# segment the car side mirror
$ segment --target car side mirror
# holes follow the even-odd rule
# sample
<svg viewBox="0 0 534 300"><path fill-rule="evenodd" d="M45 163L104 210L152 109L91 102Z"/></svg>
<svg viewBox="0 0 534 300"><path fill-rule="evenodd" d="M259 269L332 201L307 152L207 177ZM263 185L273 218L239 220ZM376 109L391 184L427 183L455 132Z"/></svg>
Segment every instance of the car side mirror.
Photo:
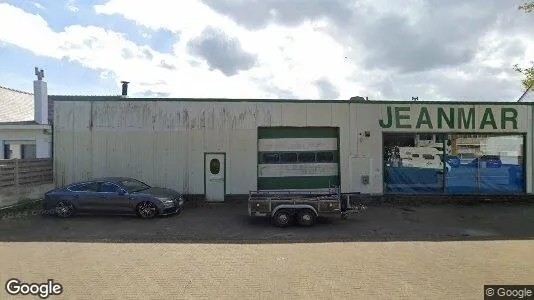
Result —
<svg viewBox="0 0 534 300"><path fill-rule="evenodd" d="M125 195L126 193L127 192L123 189L120 189L118 194L121 196Z"/></svg>

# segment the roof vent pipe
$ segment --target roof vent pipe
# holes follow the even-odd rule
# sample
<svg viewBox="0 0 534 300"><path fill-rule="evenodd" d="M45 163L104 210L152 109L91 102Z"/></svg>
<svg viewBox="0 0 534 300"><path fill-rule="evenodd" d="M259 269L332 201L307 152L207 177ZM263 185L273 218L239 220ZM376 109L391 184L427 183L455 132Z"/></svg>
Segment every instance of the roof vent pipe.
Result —
<svg viewBox="0 0 534 300"><path fill-rule="evenodd" d="M122 87L122 96L127 96L128 94L128 86L129 82L125 81L121 81Z"/></svg>
<svg viewBox="0 0 534 300"><path fill-rule="evenodd" d="M34 121L38 124L49 124L49 120L48 109L49 111L48 103L47 82L43 81L44 75L44 70L40 69L36 67L35 70L35 75L37 76L37 80L34 81Z"/></svg>

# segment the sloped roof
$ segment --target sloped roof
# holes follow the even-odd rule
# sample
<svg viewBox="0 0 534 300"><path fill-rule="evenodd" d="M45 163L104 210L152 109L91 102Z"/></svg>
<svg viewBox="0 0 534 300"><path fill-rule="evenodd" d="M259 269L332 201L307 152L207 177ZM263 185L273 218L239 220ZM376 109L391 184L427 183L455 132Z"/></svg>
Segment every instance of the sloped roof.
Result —
<svg viewBox="0 0 534 300"><path fill-rule="evenodd" d="M34 121L34 94L1 86L0 87L0 122L19 122ZM51 122L53 121L53 100L50 96L48 99L48 117Z"/></svg>
<svg viewBox="0 0 534 300"><path fill-rule="evenodd" d="M30 121L34 121L34 99L33 94L0 86L0 122L9 122Z"/></svg>

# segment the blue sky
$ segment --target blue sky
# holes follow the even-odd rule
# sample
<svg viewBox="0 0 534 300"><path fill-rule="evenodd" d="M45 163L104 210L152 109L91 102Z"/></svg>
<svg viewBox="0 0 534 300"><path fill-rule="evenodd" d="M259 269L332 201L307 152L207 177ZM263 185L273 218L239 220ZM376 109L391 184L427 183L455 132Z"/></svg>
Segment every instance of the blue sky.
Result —
<svg viewBox="0 0 534 300"><path fill-rule="evenodd" d="M409 100L415 96L422 100L491 101L513 101L522 95L521 76L513 71L513 64L528 66L534 59L534 14L525 14L516 9L523 0L479 0L463 1L405 0L401 3L382 0L260 1L196 0L0 0L0 85L31 92L35 66L44 69L50 94L112 95L120 93L120 80L130 81L130 96L244 98L344 99L359 95L375 99Z"/></svg>
<svg viewBox="0 0 534 300"><path fill-rule="evenodd" d="M2 68L0 75L0 85L31 92L34 69L35 65L45 70L45 76L51 94L112 94L120 92L116 78L101 78L101 71L83 67L80 63L70 61L66 58L58 59L34 54L27 50L17 46L4 43L0 45L0 64ZM160 52L172 52L172 46L177 40L178 35L164 29L153 30L121 17L97 14L93 8L95 5L107 2L103 0L67 1L55 0L41 0L37 1L25 0L9 0L4 2L30 13L42 16L54 32L61 32L69 25L96 26L122 33L130 40L139 45L147 45Z"/></svg>

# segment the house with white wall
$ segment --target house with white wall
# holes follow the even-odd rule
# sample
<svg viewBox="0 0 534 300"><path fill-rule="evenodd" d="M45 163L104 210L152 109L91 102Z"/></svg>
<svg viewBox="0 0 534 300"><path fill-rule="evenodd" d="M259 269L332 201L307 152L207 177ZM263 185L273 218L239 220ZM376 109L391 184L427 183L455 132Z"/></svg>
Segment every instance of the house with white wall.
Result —
<svg viewBox="0 0 534 300"><path fill-rule="evenodd" d="M34 81L34 92L31 93L8 88L0 85L0 159L21 159L48 158L52 157L52 129L53 103L48 101L47 84L42 80L43 74L42 70L38 72L38 79Z"/></svg>

